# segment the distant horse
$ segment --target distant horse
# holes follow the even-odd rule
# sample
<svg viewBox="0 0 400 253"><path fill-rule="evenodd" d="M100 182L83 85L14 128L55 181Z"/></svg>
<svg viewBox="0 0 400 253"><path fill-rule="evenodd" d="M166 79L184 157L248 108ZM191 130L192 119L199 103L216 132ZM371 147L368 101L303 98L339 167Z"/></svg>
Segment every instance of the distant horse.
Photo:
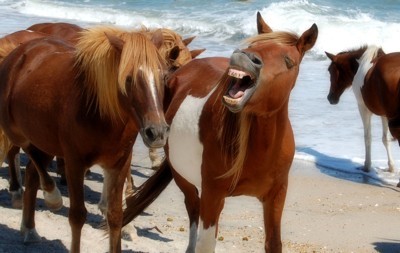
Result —
<svg viewBox="0 0 400 253"><path fill-rule="evenodd" d="M357 102L359 111L362 119L364 130L365 154L365 159L363 171L368 172L371 170L371 117L373 113L381 116L383 134L382 135L382 141L387 152L388 160L388 169L391 173L395 171L395 164L391 152L390 146L392 138L388 130L388 121L384 114L372 111L366 103L366 99L362 94L362 88L364 84L364 79L356 79L356 74L361 68L359 61L362 55L367 52L371 53L369 60L384 54L383 50L374 46L363 46L358 49L342 52L336 55L331 54L326 52L327 57L332 61L328 69L331 81L329 94L327 98L331 104L337 104L342 93L352 85ZM367 62L365 66L370 66L372 62Z"/></svg>
<svg viewBox="0 0 400 253"><path fill-rule="evenodd" d="M288 173L295 153L294 137L288 115L289 96L297 78L301 61L306 51L312 48L317 38L318 30L315 24L300 36L286 32L272 32L258 13L257 20L259 35L248 39L249 47L234 51L230 59L217 57L193 60L176 71L169 80L168 84L171 101L166 113L167 122L172 122L167 152L170 165L166 162L139 189L136 195L126 198L127 207L124 213L124 224L126 224L142 211L150 202L154 200L171 179L171 167L174 180L184 194L190 225L189 245L186 252L214 252L219 218L226 197L242 195L254 196L262 202L264 211L265 239L265 252L282 252L280 223L288 184Z"/></svg>
<svg viewBox="0 0 400 253"><path fill-rule="evenodd" d="M125 178L130 168L133 140L140 132L146 145L150 147L161 147L165 144L170 127L165 123L162 103L165 62L157 50L163 44L161 31L154 33L151 41L142 33L125 31L109 27L100 27L86 30L81 34L76 48L65 42L54 38L47 38L32 40L16 48L4 60L0 66L0 125L13 144L22 148L31 160L26 169L23 216L21 229L25 236L25 241L39 240L34 224L34 205L39 184L46 193L46 201L58 202L61 196L54 193L55 185L53 180L49 178L46 169L53 156L59 156L65 158L66 174L70 201L69 220L72 232L71 252L80 252L80 244L81 230L86 218L87 211L84 204L83 185L85 170L96 164L102 167L108 179L107 190L108 194L114 196L108 202L107 220L110 233L110 252L121 252L122 192Z"/></svg>

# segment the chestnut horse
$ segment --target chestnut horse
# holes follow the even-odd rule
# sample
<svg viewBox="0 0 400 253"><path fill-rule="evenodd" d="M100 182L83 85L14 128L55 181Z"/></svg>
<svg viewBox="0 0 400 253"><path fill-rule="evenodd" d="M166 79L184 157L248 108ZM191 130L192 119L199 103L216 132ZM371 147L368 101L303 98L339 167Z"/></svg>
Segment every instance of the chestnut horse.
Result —
<svg viewBox="0 0 400 253"><path fill-rule="evenodd" d="M38 23L24 30L10 34L0 39L0 61L12 51L15 47L27 41L37 38L51 35L76 44L79 38L79 34L84 29L74 24L66 23ZM167 61L168 70L172 71L175 70L203 52L205 49L189 50L187 47L195 37L184 39L178 34L171 29L162 28L163 40L163 44L159 49L160 53ZM0 164L2 164L6 155L9 162L10 186L10 191L12 198L12 206L15 208L22 208L22 187L19 163L19 147L12 148L11 144L0 128L0 137L1 151ZM57 171L61 176L60 182L65 185L66 183L63 159L57 157ZM158 167L161 160L154 149L150 148L149 156L151 159L153 167ZM99 207L104 214L106 210L107 201L105 195L106 190L104 188ZM131 192L134 187L132 179L129 171L127 178L127 192ZM150 36L158 30L151 30L143 28L146 35Z"/></svg>
<svg viewBox="0 0 400 253"><path fill-rule="evenodd" d="M177 184L184 194L186 207L189 217L190 234L187 252L214 252L219 218L226 197L244 195L256 197L262 202L264 211L265 239L265 252L282 252L280 224L288 183L288 173L291 166L295 150L293 133L288 115L289 96L298 76L300 63L306 51L312 48L317 38L318 30L315 24L300 36L286 32L271 32L258 13L258 31L262 33L247 40L249 47L234 51L230 58L207 58L194 60L177 70L169 80L171 101L166 113L167 122L172 122L167 151L169 163L164 162L158 171L141 186L137 194L127 198L127 207L124 213L124 224L130 221L146 207L168 183L171 177L170 168Z"/></svg>
<svg viewBox="0 0 400 253"><path fill-rule="evenodd" d="M9 174L10 178L9 183L10 183L9 190L11 197L12 208L22 208L22 196L23 192L21 175L20 168L20 162L18 154L19 152L19 147L13 146L4 133L0 127L0 167L7 157L9 165ZM34 39L46 37L48 35L38 32L34 32L30 31L22 30L10 34L0 38L0 64L6 56L14 49L21 44Z"/></svg>
<svg viewBox="0 0 400 253"><path fill-rule="evenodd" d="M332 61L328 69L330 76L330 90L327 98L331 104L337 104L343 92L348 88L352 86L356 98L359 111L362 119L364 130L365 156L363 171L368 172L371 170L371 119L373 112L366 103L365 97L362 94L362 88L365 81L360 79L356 81L355 77L361 66L360 66L359 61L363 54L367 52L371 53L369 61L372 59L385 53L381 49L374 46L363 46L358 49L342 52L336 55L326 52L327 57ZM391 173L395 171L395 164L391 152L391 143L392 137L390 136L387 117L384 114L380 113L382 124L382 141L386 149L388 160L388 169ZM370 64L370 62L364 64Z"/></svg>
<svg viewBox="0 0 400 253"><path fill-rule="evenodd" d="M81 230L86 218L87 211L84 204L83 185L85 170L96 164L102 167L108 179L107 192L113 196L108 202L107 220L110 233L110 252L121 252L122 192L125 178L130 168L131 157L134 137L139 133L148 147L162 147L165 143L170 128L165 122L162 103L163 89L162 81L164 77L165 63L157 50L163 44L161 31L154 34L151 42L145 34L134 32L129 32L109 27L99 27L83 31L76 47L54 38L35 39L16 48L4 60L0 66L0 125L13 144L22 148L32 161L27 165L26 174L23 215L21 229L25 236L26 241L39 239L34 224L34 204L39 184L46 193L46 201L58 202L61 196L53 193L55 188L54 181L48 177L46 169L53 156L59 156L65 158L66 174L70 202L69 219L72 233L71 252L80 252Z"/></svg>

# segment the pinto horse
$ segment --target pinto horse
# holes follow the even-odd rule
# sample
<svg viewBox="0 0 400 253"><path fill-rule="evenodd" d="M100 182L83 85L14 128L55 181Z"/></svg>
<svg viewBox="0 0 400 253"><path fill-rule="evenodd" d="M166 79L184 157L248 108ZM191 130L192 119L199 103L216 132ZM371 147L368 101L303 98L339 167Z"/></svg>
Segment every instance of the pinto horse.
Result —
<svg viewBox="0 0 400 253"><path fill-rule="evenodd" d="M108 203L107 220L110 233L110 252L121 252L122 192L125 178L130 168L133 140L140 132L146 145L150 147L162 147L166 142L169 130L164 117L162 101L164 87L162 82L165 71L165 62L157 50L163 44L161 32L156 32L150 41L143 33L125 31L109 27L98 27L83 31L75 48L64 41L53 38L36 39L19 46L6 57L0 66L0 125L13 144L22 148L32 161L27 165L26 174L23 215L21 229L25 236L25 241L39 240L34 223L34 205L39 184L46 193L45 197L48 201L57 202L61 196L52 194L55 188L54 181L48 177L46 169L53 156L64 157L70 202L69 219L72 233L71 252L80 252L81 229L85 221L87 211L84 205L83 185L85 170L96 164L102 167L108 179L107 190L108 194L113 196Z"/></svg>
<svg viewBox="0 0 400 253"><path fill-rule="evenodd" d="M327 57L332 61L328 69L330 76L330 89L327 99L332 104L337 104L343 92L352 85L360 114L362 119L364 130L365 156L363 171L368 172L371 170L371 118L373 113L381 116L382 126L382 141L386 149L388 160L388 169L391 173L395 171L395 164L391 152L391 142L392 138L389 133L388 120L384 113L376 113L370 109L366 100L369 97L363 96L362 91L365 80L361 79L356 79L356 73L362 69L359 61L363 54L367 52L371 54L369 57L370 62L365 62L366 66L370 66L372 59L384 54L383 50L374 46L364 46L357 49L343 52L336 55L326 52Z"/></svg>
<svg viewBox="0 0 400 253"><path fill-rule="evenodd" d="M282 252L280 229L281 218L288 184L288 173L295 153L294 137L288 115L288 104L291 91L295 84L299 71L299 66L306 51L313 47L317 38L318 30L315 24L300 36L286 32L271 32L258 13L258 31L267 31L247 40L249 47L234 51L230 58L213 58L195 59L176 71L168 81L171 102L166 112L167 122L172 122L167 151L169 163L164 162L159 170L142 185L137 194L126 198L127 207L124 213L124 225L134 218L150 202L156 198L159 193L167 184L172 174L179 188L183 191L190 224L189 244L186 252L213 252L215 248L219 216L224 206L224 198L231 196L246 195L256 197L262 202L264 211L265 239L265 252Z"/></svg>

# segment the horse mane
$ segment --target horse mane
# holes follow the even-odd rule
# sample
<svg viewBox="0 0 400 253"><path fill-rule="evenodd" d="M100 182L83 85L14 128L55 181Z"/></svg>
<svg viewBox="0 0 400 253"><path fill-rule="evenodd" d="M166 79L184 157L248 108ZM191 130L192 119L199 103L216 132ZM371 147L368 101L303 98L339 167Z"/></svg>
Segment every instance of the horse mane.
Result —
<svg viewBox="0 0 400 253"><path fill-rule="evenodd" d="M158 49L162 57L167 60L168 67L176 67L178 68L189 62L192 58L189 50L184 44L181 36L173 30L165 28L158 28L161 30L163 37L163 45ZM178 46L180 50L178 58L171 62L169 61L170 51L176 46ZM145 27L142 27L142 31L147 33L151 35L159 29L149 29Z"/></svg>
<svg viewBox="0 0 400 253"><path fill-rule="evenodd" d="M0 64L8 54L18 46L19 45L15 43L5 37L4 37L0 39Z"/></svg>
<svg viewBox="0 0 400 253"><path fill-rule="evenodd" d="M277 32L265 33L259 34L257 35L244 40L244 43L248 44L250 46L255 45L261 43L276 43L276 44L292 46L296 45L297 41L298 41L299 37L298 35L290 32L278 31Z"/></svg>
<svg viewBox="0 0 400 253"><path fill-rule="evenodd" d="M157 49L151 41L141 31L133 31L129 32L115 27L100 26L84 30L80 33L80 37L76 46L76 65L79 75L83 75L87 93L87 100L89 108L93 106L98 110L102 118L109 118L113 121L121 117L122 109L118 97L119 92L126 96L126 81L125 79L128 75L132 77L132 86L137 82L139 68L145 72L146 76L151 72L155 74L159 72L164 62ZM108 39L109 34L115 36L121 39L124 43L121 53L111 45ZM155 78L156 86L161 86L160 80Z"/></svg>

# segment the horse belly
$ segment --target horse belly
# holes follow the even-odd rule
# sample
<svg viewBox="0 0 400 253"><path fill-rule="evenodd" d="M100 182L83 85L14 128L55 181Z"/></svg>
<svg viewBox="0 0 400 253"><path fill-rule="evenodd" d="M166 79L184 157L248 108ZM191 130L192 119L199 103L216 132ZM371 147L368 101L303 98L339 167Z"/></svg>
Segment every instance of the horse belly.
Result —
<svg viewBox="0 0 400 253"><path fill-rule="evenodd" d="M200 141L199 136L199 119L203 108L208 96L201 98L196 98L189 95L185 99L181 104L173 119L170 129L170 133L168 142L169 144L169 159L175 171L178 173L189 182L199 188L201 188L201 170L203 149L203 145Z"/></svg>

